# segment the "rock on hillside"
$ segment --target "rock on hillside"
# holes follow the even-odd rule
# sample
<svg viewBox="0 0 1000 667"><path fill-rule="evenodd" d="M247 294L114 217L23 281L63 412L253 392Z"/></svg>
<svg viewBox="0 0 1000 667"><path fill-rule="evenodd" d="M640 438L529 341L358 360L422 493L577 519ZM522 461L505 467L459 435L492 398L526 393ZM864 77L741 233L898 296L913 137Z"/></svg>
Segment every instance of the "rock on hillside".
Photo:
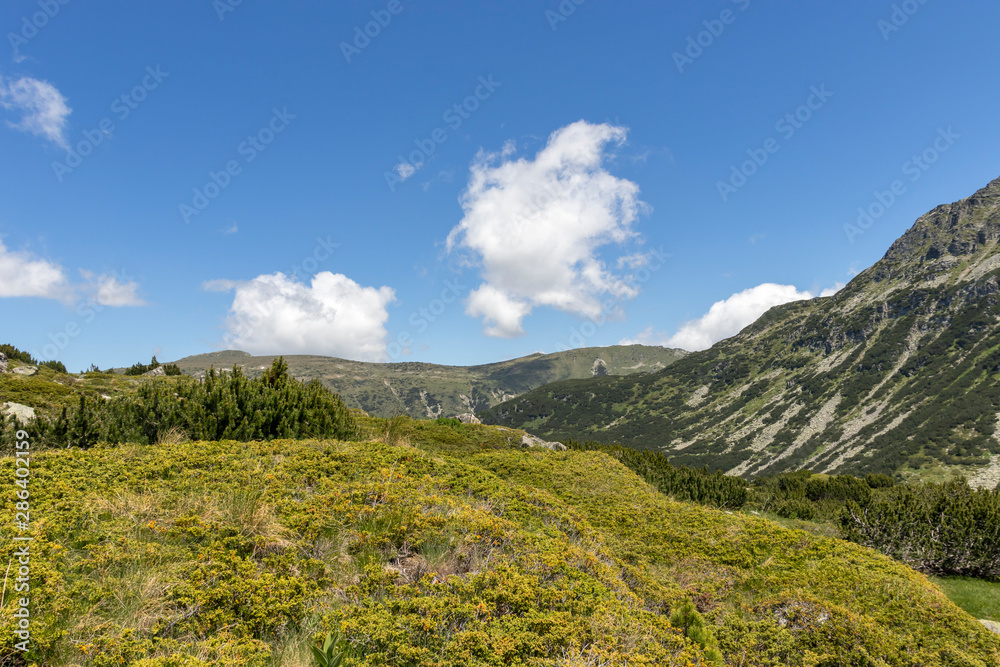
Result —
<svg viewBox="0 0 1000 667"><path fill-rule="evenodd" d="M14 417L22 423L25 423L35 418L35 409L28 406L13 402L4 402L3 407L3 415Z"/></svg>

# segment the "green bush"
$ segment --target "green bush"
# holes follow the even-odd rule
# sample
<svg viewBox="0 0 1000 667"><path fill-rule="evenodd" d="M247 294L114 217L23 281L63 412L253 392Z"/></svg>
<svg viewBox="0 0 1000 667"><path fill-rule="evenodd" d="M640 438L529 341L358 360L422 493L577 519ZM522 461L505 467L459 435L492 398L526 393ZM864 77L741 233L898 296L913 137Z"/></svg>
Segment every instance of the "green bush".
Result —
<svg viewBox="0 0 1000 667"><path fill-rule="evenodd" d="M672 626L683 630L685 635L705 650L705 658L721 667L724 663L723 657L719 650L718 642L691 600L685 598L672 610L669 621Z"/></svg>
<svg viewBox="0 0 1000 667"><path fill-rule="evenodd" d="M975 577L983 579L1000 580L1000 490L972 490L964 480L942 484L926 484L919 486L896 486L874 496L866 506L850 500L841 518L841 526L846 539L877 549L926 573Z"/></svg>
<svg viewBox="0 0 1000 667"><path fill-rule="evenodd" d="M265 374L257 379L249 379L235 366L231 372L218 375L212 368L203 381L191 380L174 381L158 380L141 384L135 396L120 396L111 400L90 401L81 395L76 409L64 409L58 418L37 417L31 426L35 447L89 447L98 442L152 444L164 439L179 438L245 441L311 437L328 438L350 438L356 433L354 419L340 398L315 380L306 385L290 377L284 358L279 357ZM13 431L22 426L14 420L6 420L2 443L4 451L12 451Z"/></svg>
<svg viewBox="0 0 1000 667"><path fill-rule="evenodd" d="M39 366L49 368L57 372L65 374L67 373L66 367L62 362L54 360L49 360L40 363Z"/></svg>

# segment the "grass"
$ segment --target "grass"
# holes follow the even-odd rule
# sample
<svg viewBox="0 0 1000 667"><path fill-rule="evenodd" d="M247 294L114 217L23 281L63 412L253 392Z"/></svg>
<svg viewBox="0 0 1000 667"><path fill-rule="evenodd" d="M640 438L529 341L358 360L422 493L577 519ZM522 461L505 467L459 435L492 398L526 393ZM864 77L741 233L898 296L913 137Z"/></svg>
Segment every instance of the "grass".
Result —
<svg viewBox="0 0 1000 667"><path fill-rule="evenodd" d="M951 601L976 618L1000 622L1000 582L989 582L977 579L954 577L942 578L930 576L930 580L941 588Z"/></svg>
<svg viewBox="0 0 1000 667"><path fill-rule="evenodd" d="M1000 663L1000 641L915 572L869 550L758 518L675 502L658 493L616 460L599 452L519 449L520 433L486 426L402 419L361 419L367 441L181 442L143 447L128 445L36 453L32 461L32 509L40 518L32 545L32 653L27 664L89 667L193 665L297 666L310 664L308 650L330 632L343 634L357 654L344 665L433 665L448 667L628 665L708 666L702 647L669 624L670 612L690 599L731 664L809 667L840 664L911 667L949 664L986 667ZM10 616L14 609L9 589L0 613L0 664L13 664ZM0 563L14 551L11 527L0 524ZM10 478L14 461L0 458L0 475Z"/></svg>

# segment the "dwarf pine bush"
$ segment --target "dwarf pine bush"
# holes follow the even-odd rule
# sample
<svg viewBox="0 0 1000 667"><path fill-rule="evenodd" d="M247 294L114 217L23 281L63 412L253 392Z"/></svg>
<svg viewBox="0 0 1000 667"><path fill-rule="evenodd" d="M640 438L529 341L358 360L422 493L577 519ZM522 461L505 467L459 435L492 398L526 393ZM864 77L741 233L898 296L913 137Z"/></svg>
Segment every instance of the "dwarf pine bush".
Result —
<svg viewBox="0 0 1000 667"><path fill-rule="evenodd" d="M280 438L351 438L356 432L354 420L341 398L316 381L305 384L291 377L285 359L279 358L260 378L250 379L236 366L229 373L217 374L212 368L203 381L183 379L179 381L153 380L140 385L135 395L95 401L80 396L79 405L55 418L37 417L31 424L34 447L68 447L87 448L98 442L151 444L174 439L179 432L195 440L265 441ZM3 443L5 450L10 451L14 430L24 426L9 418L5 423Z"/></svg>

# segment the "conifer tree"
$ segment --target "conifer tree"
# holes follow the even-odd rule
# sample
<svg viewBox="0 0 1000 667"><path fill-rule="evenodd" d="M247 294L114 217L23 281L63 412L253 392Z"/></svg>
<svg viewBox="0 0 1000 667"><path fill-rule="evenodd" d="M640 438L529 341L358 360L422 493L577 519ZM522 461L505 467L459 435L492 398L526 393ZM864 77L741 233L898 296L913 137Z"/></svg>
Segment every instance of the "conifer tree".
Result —
<svg viewBox="0 0 1000 667"><path fill-rule="evenodd" d="M686 636L703 648L706 658L716 665L721 667L725 662L719 650L718 642L711 630L705 623L703 618L690 599L685 598L673 608L669 621L672 626L682 630Z"/></svg>

